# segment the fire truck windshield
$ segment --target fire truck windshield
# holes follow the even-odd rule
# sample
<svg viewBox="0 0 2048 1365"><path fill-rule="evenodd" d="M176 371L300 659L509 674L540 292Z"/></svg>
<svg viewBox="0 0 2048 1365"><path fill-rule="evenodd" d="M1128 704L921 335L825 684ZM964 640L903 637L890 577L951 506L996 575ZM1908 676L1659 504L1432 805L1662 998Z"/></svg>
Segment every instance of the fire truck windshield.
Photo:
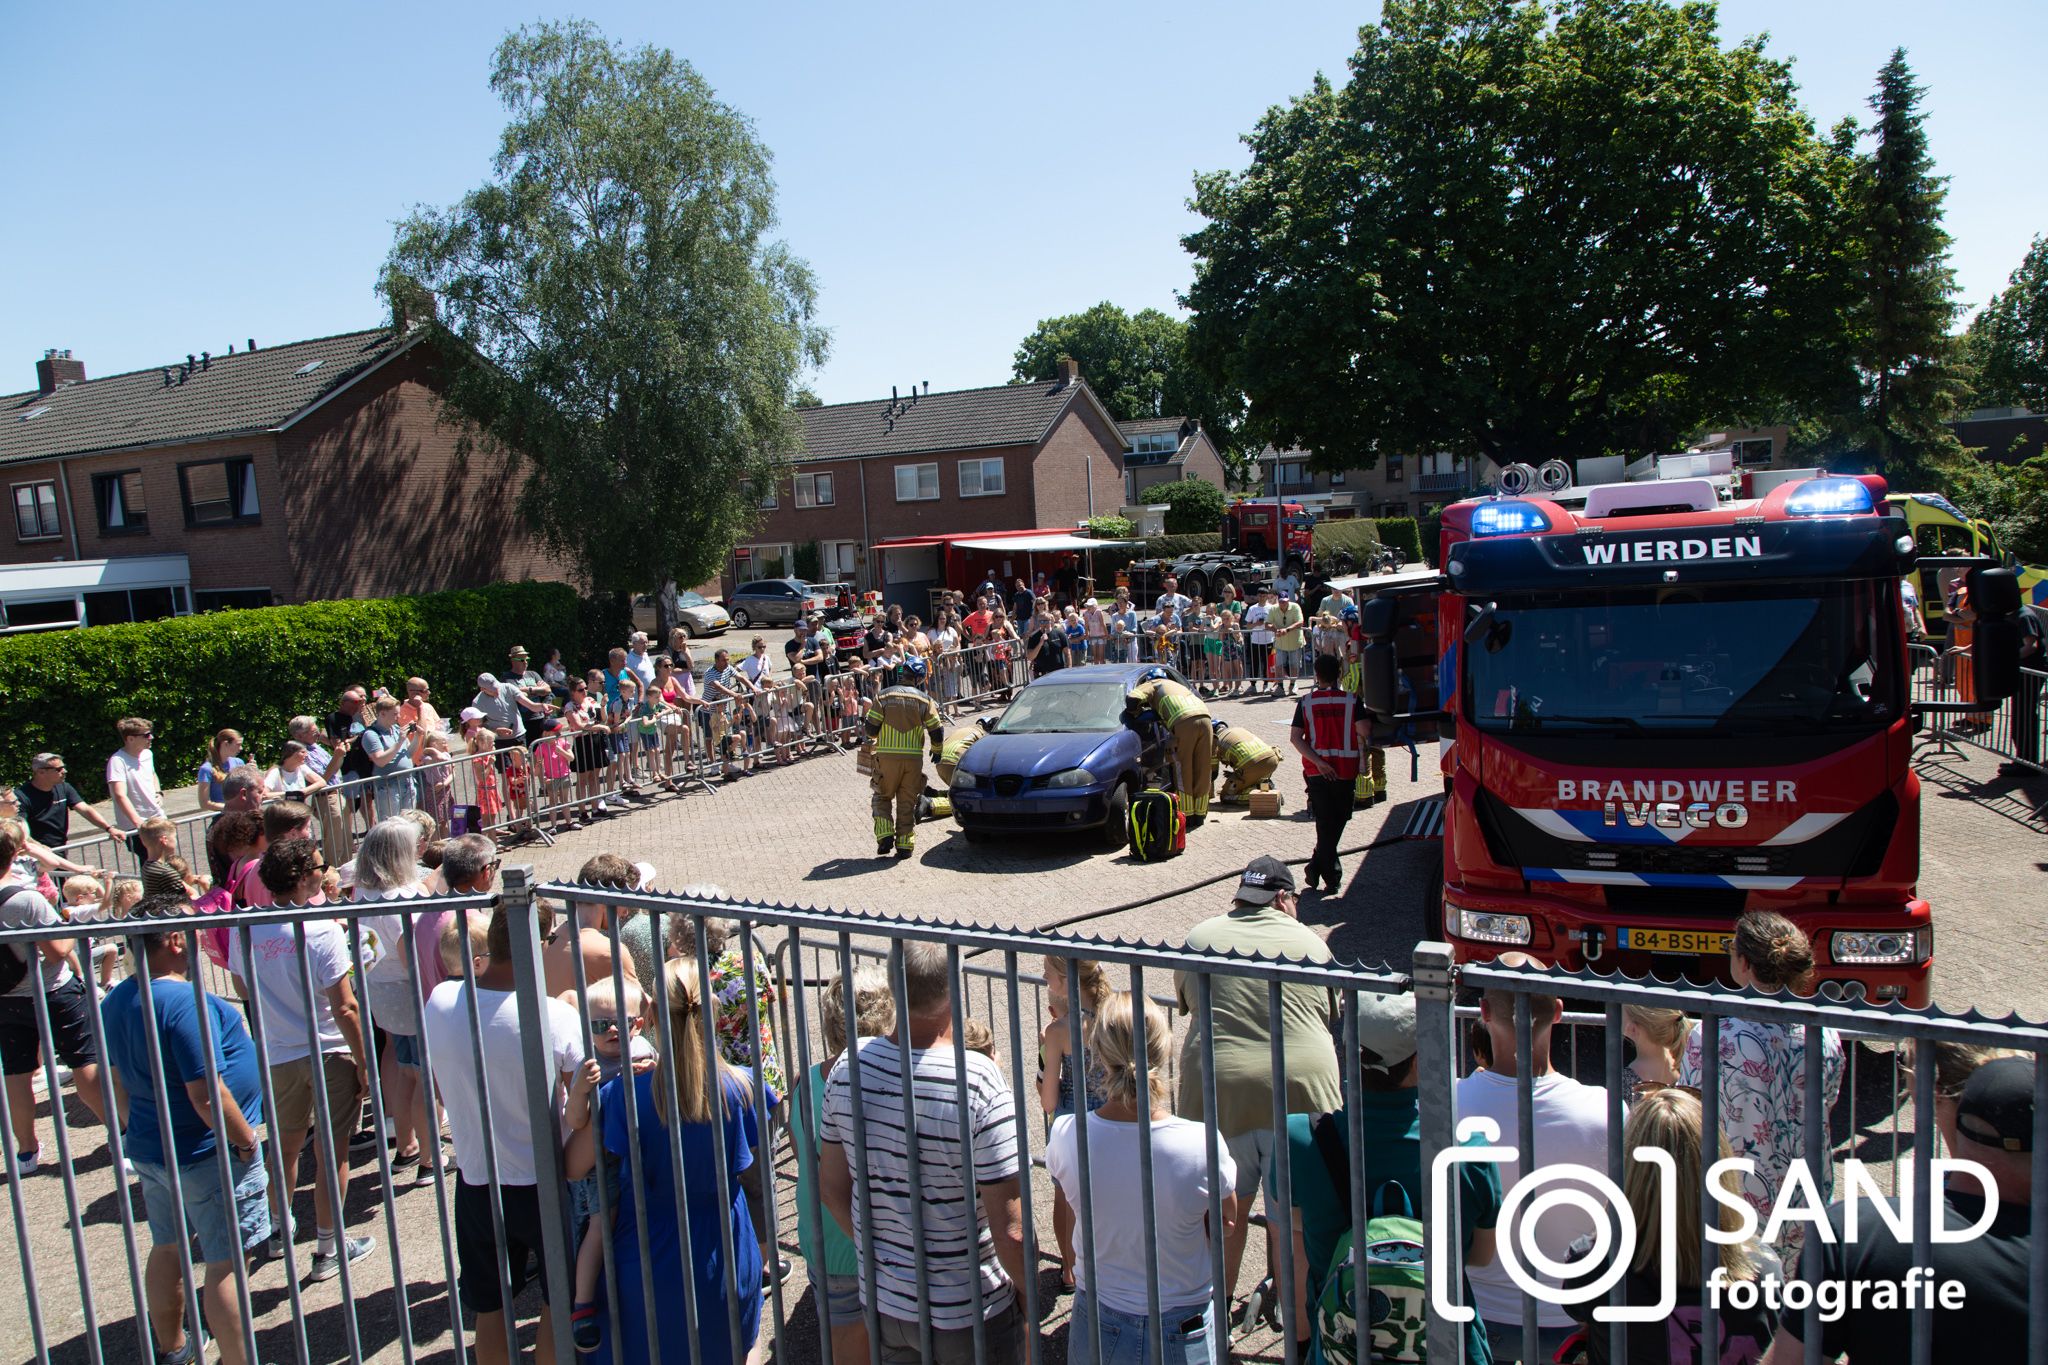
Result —
<svg viewBox="0 0 2048 1365"><path fill-rule="evenodd" d="M1903 627L1899 608L1880 582L1850 582L1821 590L1788 584L1735 588L1664 587L1502 599L1465 654L1469 720L1481 730L1499 733L1614 731L1743 734L1863 729L1886 723L1901 713L1894 664Z"/></svg>

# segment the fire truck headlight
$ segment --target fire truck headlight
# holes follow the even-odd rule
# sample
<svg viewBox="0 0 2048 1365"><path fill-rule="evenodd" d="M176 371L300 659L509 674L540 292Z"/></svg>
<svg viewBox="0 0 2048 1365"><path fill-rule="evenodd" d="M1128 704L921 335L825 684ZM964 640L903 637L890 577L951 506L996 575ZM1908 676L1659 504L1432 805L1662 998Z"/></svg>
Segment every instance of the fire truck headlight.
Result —
<svg viewBox="0 0 2048 1365"><path fill-rule="evenodd" d="M1459 937L1477 941L1526 947L1532 940L1531 922L1528 916L1478 911L1460 908L1457 913L1456 932Z"/></svg>
<svg viewBox="0 0 2048 1365"><path fill-rule="evenodd" d="M1911 931L1833 931L1830 937L1830 956L1835 963L1842 965L1905 965L1921 960L1923 956L1918 933Z"/></svg>

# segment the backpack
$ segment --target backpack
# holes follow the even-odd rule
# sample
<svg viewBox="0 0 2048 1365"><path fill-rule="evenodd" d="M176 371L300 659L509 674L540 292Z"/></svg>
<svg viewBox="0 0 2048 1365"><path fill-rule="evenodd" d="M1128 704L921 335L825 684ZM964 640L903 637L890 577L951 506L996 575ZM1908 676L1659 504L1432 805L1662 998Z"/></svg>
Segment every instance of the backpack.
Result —
<svg viewBox="0 0 2048 1365"><path fill-rule="evenodd" d="M1186 820L1178 794L1155 788L1143 791L1131 800L1129 812L1129 839L1132 856L1139 862L1163 861L1183 851L1186 845Z"/></svg>
<svg viewBox="0 0 2048 1365"><path fill-rule="evenodd" d="M1389 1179L1376 1188L1366 1229L1367 1322L1373 1361L1422 1362L1428 1358L1425 1339L1424 1228L1414 1213L1406 1188ZM1357 1347L1358 1310L1353 1259L1355 1227L1343 1231L1335 1245L1330 1270L1313 1303L1324 1360L1347 1365L1359 1359ZM1324 1115L1313 1124L1312 1133L1342 1208L1350 1205L1348 1166L1334 1115Z"/></svg>

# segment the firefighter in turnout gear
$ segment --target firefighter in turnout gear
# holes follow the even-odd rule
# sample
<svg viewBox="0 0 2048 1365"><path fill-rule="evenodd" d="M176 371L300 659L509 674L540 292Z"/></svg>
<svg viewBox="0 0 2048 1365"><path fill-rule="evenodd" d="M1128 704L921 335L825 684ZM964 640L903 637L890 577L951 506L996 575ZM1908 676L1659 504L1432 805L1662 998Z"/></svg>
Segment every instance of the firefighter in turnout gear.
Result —
<svg viewBox="0 0 2048 1365"><path fill-rule="evenodd" d="M895 686L881 691L864 715L864 730L875 750L871 808L879 857L894 851L899 859L913 855L918 804L926 783L922 760L927 743L936 759L941 748L942 726L936 706L926 693L911 686Z"/></svg>
<svg viewBox="0 0 2048 1365"><path fill-rule="evenodd" d="M1167 678L1156 678L1137 685L1128 696L1130 705L1150 709L1172 738L1177 789L1186 805L1187 827L1196 827L1206 818L1209 796L1214 784L1214 736L1212 718L1200 698L1186 686Z"/></svg>
<svg viewBox="0 0 2048 1365"><path fill-rule="evenodd" d="M949 790L955 769L969 748L987 733L983 722L960 728L946 733L935 759L935 774L940 790Z"/></svg>
<svg viewBox="0 0 2048 1365"><path fill-rule="evenodd" d="M1217 719L1212 725L1217 762L1225 772L1219 798L1225 801L1240 800L1267 783L1278 768L1281 758L1280 752L1248 730Z"/></svg>
<svg viewBox="0 0 2048 1365"><path fill-rule="evenodd" d="M1354 786L1361 773L1361 755L1371 723L1354 695L1339 687L1343 662L1334 655L1322 654L1315 661L1316 687L1299 701L1291 728L1292 746L1303 758L1309 807L1315 823L1317 841L1305 874L1307 889L1315 889L1319 881L1332 894L1340 888L1341 871L1336 852L1354 805Z"/></svg>

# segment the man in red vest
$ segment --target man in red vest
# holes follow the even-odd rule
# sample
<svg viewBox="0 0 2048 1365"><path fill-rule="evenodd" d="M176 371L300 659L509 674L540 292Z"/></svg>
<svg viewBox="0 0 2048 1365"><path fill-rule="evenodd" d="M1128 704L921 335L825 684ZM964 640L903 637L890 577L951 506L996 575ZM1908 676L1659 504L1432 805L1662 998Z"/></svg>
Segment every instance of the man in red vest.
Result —
<svg viewBox="0 0 2048 1365"><path fill-rule="evenodd" d="M1340 870L1336 851L1353 808L1354 784L1360 772L1360 757L1369 734L1369 718L1357 705L1356 697L1339 687L1342 663L1335 655L1323 654L1314 659L1315 688L1299 700L1291 729L1291 744L1303 757L1309 808L1316 826L1316 846L1305 872L1306 887L1313 890L1321 880L1325 890L1333 894L1340 889Z"/></svg>

